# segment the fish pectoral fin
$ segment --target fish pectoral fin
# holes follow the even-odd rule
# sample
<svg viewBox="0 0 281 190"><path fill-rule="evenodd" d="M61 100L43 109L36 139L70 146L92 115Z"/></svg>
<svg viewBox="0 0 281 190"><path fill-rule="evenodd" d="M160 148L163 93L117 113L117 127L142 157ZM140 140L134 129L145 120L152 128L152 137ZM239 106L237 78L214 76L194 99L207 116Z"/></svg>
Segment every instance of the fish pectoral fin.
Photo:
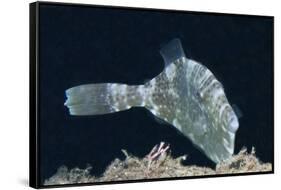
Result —
<svg viewBox="0 0 281 190"><path fill-rule="evenodd" d="M160 48L160 53L162 57L163 58L165 63L165 67L166 67L173 62L182 57L185 57L185 54L182 47L180 39L176 38L166 43L168 44L163 45L161 49Z"/></svg>

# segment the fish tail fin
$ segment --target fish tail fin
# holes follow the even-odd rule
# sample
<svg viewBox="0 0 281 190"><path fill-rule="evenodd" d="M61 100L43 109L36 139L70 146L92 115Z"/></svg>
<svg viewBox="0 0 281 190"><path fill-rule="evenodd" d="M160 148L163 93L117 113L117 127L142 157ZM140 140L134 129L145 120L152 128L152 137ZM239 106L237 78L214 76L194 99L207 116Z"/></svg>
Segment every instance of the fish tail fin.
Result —
<svg viewBox="0 0 281 190"><path fill-rule="evenodd" d="M66 91L66 95L67 99L64 105L67 106L71 115L98 115L112 113L120 111L129 109L133 106L140 106L142 99L141 94L137 93L138 86L130 86L125 84L105 83L101 83L99 84L89 84L77 86L71 88Z"/></svg>

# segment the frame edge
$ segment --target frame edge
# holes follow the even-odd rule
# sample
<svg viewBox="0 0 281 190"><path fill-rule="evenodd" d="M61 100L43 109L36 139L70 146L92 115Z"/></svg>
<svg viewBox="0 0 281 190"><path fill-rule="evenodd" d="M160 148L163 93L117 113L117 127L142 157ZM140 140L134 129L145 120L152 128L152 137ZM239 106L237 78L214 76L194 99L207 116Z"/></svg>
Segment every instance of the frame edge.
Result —
<svg viewBox="0 0 281 190"><path fill-rule="evenodd" d="M29 4L29 186L35 188L40 188L39 182L40 183L39 175L38 158L38 129L37 120L38 116L37 107L38 106L37 101L37 94L38 88L37 84L38 66L38 22L39 18L38 15L39 11L38 7L38 2L34 2Z"/></svg>

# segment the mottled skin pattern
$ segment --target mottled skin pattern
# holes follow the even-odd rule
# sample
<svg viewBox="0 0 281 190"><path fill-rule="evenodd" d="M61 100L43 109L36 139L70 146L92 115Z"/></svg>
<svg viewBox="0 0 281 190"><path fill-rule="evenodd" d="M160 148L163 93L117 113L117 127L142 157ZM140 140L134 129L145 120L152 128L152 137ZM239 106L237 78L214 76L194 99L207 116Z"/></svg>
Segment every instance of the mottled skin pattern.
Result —
<svg viewBox="0 0 281 190"><path fill-rule="evenodd" d="M151 111L155 116L169 123L175 127L188 138L213 161L217 163L229 158L234 153L234 148L235 134L239 126L238 120L225 95L222 85L206 67L199 63L183 56L167 64L164 71L150 81L143 85L134 85L130 86L125 84L107 83L82 85L71 88L66 91L67 100L65 104L69 109L71 115L97 115L111 113L129 109L132 107L144 107Z"/></svg>
<svg viewBox="0 0 281 190"><path fill-rule="evenodd" d="M155 78L147 84L145 86L147 92L144 101L144 106L152 112L153 114L174 126L186 136L212 160L217 163L228 158L233 154L235 133L238 127L239 126L230 126L230 122L237 119L234 112L229 104L223 91L222 85L217 81L212 73L204 66L192 60L182 57L169 65L166 69Z"/></svg>
<svg viewBox="0 0 281 190"><path fill-rule="evenodd" d="M169 123L175 127L186 136L213 161L217 163L228 158L233 154L234 148L235 133L238 127L238 122L236 116L228 102L221 84L207 68L201 64L189 59L182 57L167 66L163 72L147 83L143 85L130 86L122 84L108 84L108 89L111 93L109 104L113 107L115 112L128 109L134 106L142 106L148 109L157 117ZM234 121L234 126L230 124Z"/></svg>

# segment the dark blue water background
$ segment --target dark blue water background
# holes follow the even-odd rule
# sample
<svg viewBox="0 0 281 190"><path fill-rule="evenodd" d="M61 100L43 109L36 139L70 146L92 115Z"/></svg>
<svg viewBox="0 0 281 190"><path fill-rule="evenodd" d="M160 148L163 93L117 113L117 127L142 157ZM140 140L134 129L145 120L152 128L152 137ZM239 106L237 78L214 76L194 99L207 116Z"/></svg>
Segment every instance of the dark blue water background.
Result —
<svg viewBox="0 0 281 190"><path fill-rule="evenodd" d="M214 167L214 164L192 145L190 141L169 125L158 123L155 119L147 110L140 108L134 108L130 110L108 115L79 117L70 116L67 109L63 104L65 100L65 90L74 86L87 83L112 82L131 84L141 84L159 74L164 69L164 64L159 52L161 45L176 37L181 39L187 57L201 62L209 68L224 86L225 92L231 104L236 104L243 113L240 123L240 127L237 133L235 150L236 154L244 145L250 149L254 146L260 159L265 162L272 162L273 139L273 20L268 17L257 17L182 13L152 11L139 11L75 6L41 5L40 11L40 153L41 181L52 176L61 165L84 168L89 164L93 166L93 174L100 175L109 164L116 158L125 159L120 149L125 149L134 155L141 157L145 156L153 146L161 141L170 143L173 156L189 154L185 164L194 164Z"/></svg>

